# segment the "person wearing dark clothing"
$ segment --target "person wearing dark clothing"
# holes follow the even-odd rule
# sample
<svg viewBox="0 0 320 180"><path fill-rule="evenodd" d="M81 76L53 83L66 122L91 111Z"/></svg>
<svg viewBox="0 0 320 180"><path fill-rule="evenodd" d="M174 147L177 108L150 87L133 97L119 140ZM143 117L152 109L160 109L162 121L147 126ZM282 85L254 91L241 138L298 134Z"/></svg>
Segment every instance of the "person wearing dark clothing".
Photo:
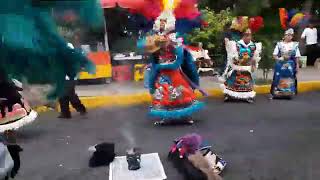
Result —
<svg viewBox="0 0 320 180"><path fill-rule="evenodd" d="M64 95L63 96L59 98L59 102L61 111L59 118L67 118L67 119L71 118L71 114L70 110L69 103L78 111L76 112L80 112L81 115L85 115L87 112L85 107L81 102L78 96L75 91L76 81L77 80L71 80L66 77L66 82Z"/></svg>
<svg viewBox="0 0 320 180"><path fill-rule="evenodd" d="M16 144L8 144L7 147L10 154L13 160L14 164L13 168L10 174L11 179L12 178L16 178L15 177L18 173L20 169L21 164L20 159L20 154L23 150L24 149L20 146Z"/></svg>
<svg viewBox="0 0 320 180"><path fill-rule="evenodd" d="M306 43L306 47L307 63L308 66L313 66L316 60L319 56L318 49L318 35L317 28L314 27L312 23L310 23L308 27L304 29L304 30L301 36L302 39L305 39Z"/></svg>
<svg viewBox="0 0 320 180"><path fill-rule="evenodd" d="M14 141L8 141L7 138L2 135L0 135L0 162L2 165L0 173L0 179L3 180L9 180L10 177L13 178L17 175L20 169L21 162L20 161L20 154L23 150L24 149L20 146Z"/></svg>
<svg viewBox="0 0 320 180"><path fill-rule="evenodd" d="M60 108L61 112L60 116L57 118L67 118L67 119L71 118L71 114L70 110L69 103L78 111L76 112L80 112L81 115L85 115L87 112L85 107L81 102L77 94L76 93L75 88L77 83L76 78L71 79L67 74L65 78L66 81L65 86L64 93L59 99ZM72 44L68 42L68 46L73 49L74 48Z"/></svg>
<svg viewBox="0 0 320 180"><path fill-rule="evenodd" d="M224 27L224 31L223 38L224 36L221 46L222 46L221 50L223 55L223 60L222 64L219 69L219 74L222 75L226 67L227 63L227 56L226 45L226 41L231 40L232 38L230 26L229 24Z"/></svg>

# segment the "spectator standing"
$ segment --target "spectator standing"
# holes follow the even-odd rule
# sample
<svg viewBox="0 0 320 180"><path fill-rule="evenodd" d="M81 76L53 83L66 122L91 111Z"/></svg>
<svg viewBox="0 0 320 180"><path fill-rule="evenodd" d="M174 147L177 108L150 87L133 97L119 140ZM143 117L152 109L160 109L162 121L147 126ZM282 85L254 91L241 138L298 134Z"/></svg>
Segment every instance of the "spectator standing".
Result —
<svg viewBox="0 0 320 180"><path fill-rule="evenodd" d="M314 64L316 60L318 55L317 48L318 38L318 34L317 30L312 23L309 23L308 27L304 29L304 30L301 36L302 39L305 39L306 43L306 49L307 61L307 65L310 66L314 65Z"/></svg>
<svg viewBox="0 0 320 180"><path fill-rule="evenodd" d="M76 82L76 78L72 79L71 77L67 76L65 77L66 83L64 93L64 95L63 96L59 98L59 101L61 112L60 116L57 118L64 118L69 119L71 118L71 114L69 104L69 101L73 107L82 115L85 115L87 112L85 107L81 102L78 96L75 91ZM68 47L72 49L74 49L74 46L70 43L68 43Z"/></svg>

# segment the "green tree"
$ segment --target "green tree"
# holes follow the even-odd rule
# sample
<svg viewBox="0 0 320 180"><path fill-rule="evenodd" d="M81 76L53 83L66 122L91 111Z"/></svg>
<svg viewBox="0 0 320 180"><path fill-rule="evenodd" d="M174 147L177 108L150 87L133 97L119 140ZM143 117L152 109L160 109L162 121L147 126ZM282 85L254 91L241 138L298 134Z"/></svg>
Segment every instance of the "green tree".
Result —
<svg viewBox="0 0 320 180"><path fill-rule="evenodd" d="M274 9L281 8L281 7L289 9L297 8L301 8L305 7L308 3L310 3L312 11L320 8L320 1L316 0L214 0L216 1L210 0L201 0L199 3L199 7L202 8L208 7L213 10L218 11L228 8L230 8L238 14L243 15L250 15L255 14L261 12L261 8Z"/></svg>
<svg viewBox="0 0 320 180"><path fill-rule="evenodd" d="M224 58L224 50L221 48L224 48L223 44L224 40L224 28L226 24L231 23L233 16L230 9L222 10L218 13L208 8L206 8L202 10L203 17L204 19L208 24L208 26L204 28L200 28L196 29L191 33L187 36L187 42L189 42L194 45L196 45L201 42L203 45L203 47L209 51L209 56L210 56L214 59L215 63L218 67L223 64Z"/></svg>
<svg viewBox="0 0 320 180"><path fill-rule="evenodd" d="M228 9L228 15L232 16L250 16L248 17L257 16L261 16L264 18L264 22L265 26L258 33L254 34L254 41L258 42L262 42L263 46L262 59L259 65L259 68L263 69L265 73L265 78L267 78L267 75L270 69L273 67L272 52L275 42L280 39L280 34L282 34L279 19L278 13L278 9L271 9L272 4L270 0L241 0L226 2L223 0L218 0L220 5L219 6L209 0L207 1L205 0L200 2L200 7L207 7L217 9L222 8L233 7ZM217 53L222 52L222 48L215 48L220 43L221 45L224 39L217 38L219 33L215 33L212 35L217 37L211 39L217 40L210 42L216 45L212 48L214 48L213 53ZM219 27L214 27L214 32L219 31L223 31L223 29L218 26L218 22L213 22L213 26L217 26ZM212 16L218 16L214 13L208 13ZM209 42L208 46L211 48L212 46ZM194 39L198 38L194 35ZM204 31L203 34L207 34ZM224 12L223 10L220 12Z"/></svg>
<svg viewBox="0 0 320 180"><path fill-rule="evenodd" d="M191 34L191 42L204 42L205 46L214 54L218 54L222 52L221 46L218 45L223 42L221 35L222 28L225 23L224 22L220 23L220 19L216 17L226 13L223 9L228 9L227 12L228 16L262 16L264 19L264 27L258 32L253 35L255 42L262 42L263 45L262 58L258 68L263 69L266 79L269 70L273 68L274 61L272 58L272 52L277 42L282 38L284 30L281 28L278 9L284 7L288 9L296 8L301 10L308 11L313 14L315 19L319 19L320 15L320 0L245 0L218 0L214 1L210 0L202 0L199 4L199 8L205 8L204 12L206 19L209 17L208 23L211 23L207 29L198 29ZM296 29L297 36L302 29ZM221 13L215 13L221 10Z"/></svg>
<svg viewBox="0 0 320 180"><path fill-rule="evenodd" d="M237 0L214 0L216 1L210 0L200 0L199 5L200 8L203 9L208 7L209 8L215 11L219 11L224 10L228 8L232 8L236 3Z"/></svg>
<svg viewBox="0 0 320 180"><path fill-rule="evenodd" d="M208 27L202 29L200 28L195 29L194 31L187 36L187 40L193 44L203 43L204 47L204 48L208 49L210 53L219 53L220 44L222 43L222 33L226 24L231 22L233 17L231 12L230 9L222 10L218 13L208 8L205 8L202 12L204 20L208 23Z"/></svg>

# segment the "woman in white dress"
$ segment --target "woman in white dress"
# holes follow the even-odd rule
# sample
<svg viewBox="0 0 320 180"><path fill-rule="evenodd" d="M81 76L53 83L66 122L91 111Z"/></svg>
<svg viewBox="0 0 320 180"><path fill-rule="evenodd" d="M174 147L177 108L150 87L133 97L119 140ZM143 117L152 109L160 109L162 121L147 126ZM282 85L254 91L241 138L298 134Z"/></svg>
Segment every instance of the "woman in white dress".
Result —
<svg viewBox="0 0 320 180"><path fill-rule="evenodd" d="M288 29L285 34L283 41L277 43L273 53L273 56L276 61L274 71L273 82L271 88L271 92L272 98L290 98L297 94L297 78L296 76L298 71L299 65L298 67L299 58L301 57L299 49L299 43L292 41L294 33L294 29Z"/></svg>
<svg viewBox="0 0 320 180"><path fill-rule="evenodd" d="M228 63L222 79L224 83L221 86L223 90L225 97L225 101L232 100L230 99L243 100L252 103L257 93L254 90L254 85L253 72L257 69L260 59L260 54L262 46L261 43L255 43L251 41L252 37L251 30L249 29L245 31L241 40L236 42L234 41L229 41L227 44L228 59Z"/></svg>

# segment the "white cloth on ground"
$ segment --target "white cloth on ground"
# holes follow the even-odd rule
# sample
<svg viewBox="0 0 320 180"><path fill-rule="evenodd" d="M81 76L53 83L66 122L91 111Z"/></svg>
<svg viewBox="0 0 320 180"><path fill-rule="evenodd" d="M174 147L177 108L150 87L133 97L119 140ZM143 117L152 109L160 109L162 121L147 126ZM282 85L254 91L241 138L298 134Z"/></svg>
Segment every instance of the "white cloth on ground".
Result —
<svg viewBox="0 0 320 180"><path fill-rule="evenodd" d="M112 163L110 164L109 171L109 180L162 180L167 179L164 169L159 156L158 153L153 153L151 154L142 154L141 157L141 167L139 170L133 171L129 171L128 169L128 165L125 156L120 157L116 157Z"/></svg>

